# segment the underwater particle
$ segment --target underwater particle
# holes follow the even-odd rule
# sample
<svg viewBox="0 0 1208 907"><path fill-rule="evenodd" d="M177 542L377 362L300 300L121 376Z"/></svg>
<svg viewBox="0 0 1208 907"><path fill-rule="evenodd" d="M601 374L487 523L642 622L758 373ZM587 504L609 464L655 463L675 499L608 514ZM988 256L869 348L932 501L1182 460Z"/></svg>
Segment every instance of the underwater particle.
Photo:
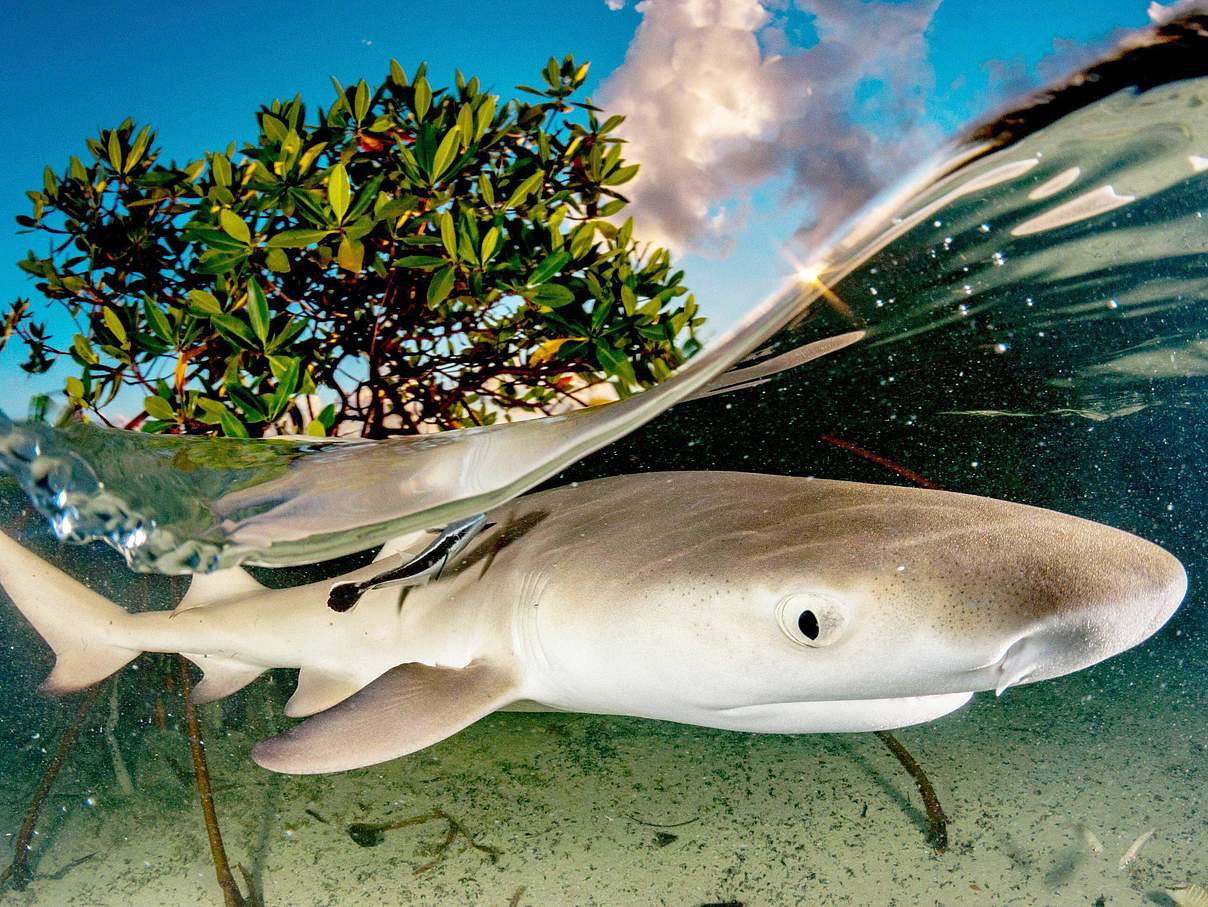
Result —
<svg viewBox="0 0 1208 907"><path fill-rule="evenodd" d="M1194 883L1164 889L1167 896L1179 907L1208 907L1208 889Z"/></svg>
<svg viewBox="0 0 1208 907"><path fill-rule="evenodd" d="M1081 828L1081 836L1088 849L1094 854L1101 854L1104 850L1104 846L1100 840L1091 829L1084 825Z"/></svg>
<svg viewBox="0 0 1208 907"><path fill-rule="evenodd" d="M1107 303L1107 307L1114 310L1119 308L1119 302L1115 299L1109 299Z"/></svg>
<svg viewBox="0 0 1208 907"><path fill-rule="evenodd" d="M968 284L963 285L963 290L966 296L970 296L973 292L973 288Z"/></svg>
<svg viewBox="0 0 1208 907"><path fill-rule="evenodd" d="M1004 342L1000 342L995 344L993 348L996 353L1006 353L1009 349L1009 345Z"/></svg>
<svg viewBox="0 0 1208 907"><path fill-rule="evenodd" d="M1006 262L1005 256L1001 251L997 251L992 254L992 260L995 266L1002 267Z"/></svg>
<svg viewBox="0 0 1208 907"><path fill-rule="evenodd" d="M982 223L979 227L979 232L984 233L989 233L992 227L987 223Z"/></svg>
<svg viewBox="0 0 1208 907"><path fill-rule="evenodd" d="M939 228L943 226L943 222L942 221L937 219L938 220L933 221L933 225L935 228Z"/></svg>
<svg viewBox="0 0 1208 907"><path fill-rule="evenodd" d="M1119 864L1119 868L1122 872L1135 861L1141 849L1154 834L1155 829L1150 829L1139 836L1125 852L1120 859Z"/></svg>

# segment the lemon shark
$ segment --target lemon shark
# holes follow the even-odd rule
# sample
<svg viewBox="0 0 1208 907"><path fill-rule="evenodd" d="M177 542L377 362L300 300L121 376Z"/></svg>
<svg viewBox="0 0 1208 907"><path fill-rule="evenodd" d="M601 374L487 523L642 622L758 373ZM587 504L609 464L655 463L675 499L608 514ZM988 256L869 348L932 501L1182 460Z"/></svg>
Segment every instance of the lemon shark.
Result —
<svg viewBox="0 0 1208 907"><path fill-rule="evenodd" d="M287 589L266 589L239 567L197 576L175 612L129 613L0 534L0 584L58 657L42 689L60 694L97 683L144 651L180 652L204 669L195 697L206 702L230 694L272 666L302 669L286 714L311 718L253 748L256 763L288 774L340 771L390 760L434 744L498 709L545 709L635 716L750 732L791 733L881 730L929 721L958 709L976 693L1076 672L1139 643L1165 623L1185 596L1186 576L1179 561L1154 543L1104 525L1038 508L944 491L728 472L679 472L613 477L525 496L487 514L487 528L453 559L438 580L396 588L374 588L373 577L398 568L424 539L410 536L386 547L375 562L342 577ZM351 583L367 588L353 608L340 612L328 604L333 586Z"/></svg>

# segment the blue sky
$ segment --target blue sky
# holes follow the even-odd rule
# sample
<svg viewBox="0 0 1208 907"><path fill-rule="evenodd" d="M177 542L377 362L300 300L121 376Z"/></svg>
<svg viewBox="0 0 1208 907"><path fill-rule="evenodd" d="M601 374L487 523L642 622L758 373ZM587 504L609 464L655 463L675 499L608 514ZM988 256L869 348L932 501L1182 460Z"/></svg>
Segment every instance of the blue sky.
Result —
<svg viewBox="0 0 1208 907"><path fill-rule="evenodd" d="M628 66L604 91L622 101L651 90L642 80L661 65L665 42L684 19L668 15L670 7L685 7L695 22L719 14L715 5L736 0L658 0L662 25L629 2L616 11L602 0L388 3L365 5L302 0L288 4L208 3L19 4L10 9L0 43L6 86L0 97L6 134L0 149L0 305L34 291L14 263L37 238L17 235L13 217L29 211L23 190L40 185L43 165L61 170L71 153L83 154L85 138L127 116L154 126L168 157L195 158L204 151L253 137L257 105L300 91L312 106L331 102L330 77L380 79L393 56L409 69L427 59L436 82L450 81L457 66L509 97L517 82L533 82L548 56L569 53L593 63L588 89L594 93L619 67ZM1005 70L1031 80L1060 42L1099 43L1115 29L1147 24L1144 0L942 0L919 34L921 53L903 58L890 74L869 71L845 99L841 82L834 103L858 108L857 121L874 134L892 104L877 105L902 80L920 79L920 119L913 127L933 136L949 133L1002 98L993 74ZM807 182L793 206L783 204L783 190L791 183L802 190L802 181L774 174L760 183L736 183L728 188L744 198L736 205L716 195L705 200L742 216L712 223L737 224L728 258L698 235L685 239L685 266L706 312L722 327L752 303L783 262L771 252L786 239L805 210L822 205ZM889 2L876 14L858 0L808 0L795 9L789 0L767 0L767 20L780 30L774 39L764 24L757 33L758 55L806 50L818 39L815 9L828 7L837 42L850 27L854 52L862 28L874 35L890 11L910 4ZM60 386L61 375L29 380L17 369L22 349L16 344L0 355L0 376L6 383L0 406L19 417L30 393ZM645 42L628 65L624 62L644 18L649 19ZM678 72L682 83L693 79L691 66ZM667 151L650 137L651 155ZM768 141L766 116L759 141ZM674 159L651 164L675 168ZM793 117L813 112L795 107Z"/></svg>

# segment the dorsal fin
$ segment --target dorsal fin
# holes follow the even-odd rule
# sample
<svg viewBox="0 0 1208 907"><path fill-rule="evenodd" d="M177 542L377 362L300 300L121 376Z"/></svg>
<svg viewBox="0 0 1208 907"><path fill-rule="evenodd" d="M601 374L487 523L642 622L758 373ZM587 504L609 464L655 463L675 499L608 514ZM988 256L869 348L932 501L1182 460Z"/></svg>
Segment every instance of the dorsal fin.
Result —
<svg viewBox="0 0 1208 907"><path fill-rule="evenodd" d="M173 611L177 613L194 608L258 594L264 591L266 587L257 582L247 571L239 567L232 567L211 573L194 575L190 585L184 597Z"/></svg>

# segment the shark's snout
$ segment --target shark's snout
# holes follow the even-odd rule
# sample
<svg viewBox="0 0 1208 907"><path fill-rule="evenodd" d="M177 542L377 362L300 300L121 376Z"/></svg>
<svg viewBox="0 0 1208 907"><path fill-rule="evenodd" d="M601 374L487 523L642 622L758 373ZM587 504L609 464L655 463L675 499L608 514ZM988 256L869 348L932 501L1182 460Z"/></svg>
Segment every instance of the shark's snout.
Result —
<svg viewBox="0 0 1208 907"><path fill-rule="evenodd" d="M1185 571L1178 559L1160 547L1126 533L1108 530L1114 538L1105 539L1096 557L1083 561L1079 569L1067 571L1062 583L1069 595L1062 605L1040 619L1008 646L999 659L988 666L989 682L999 695L1010 686L1056 677L1086 668L1135 646L1152 636L1170 619L1183 600L1188 585Z"/></svg>

